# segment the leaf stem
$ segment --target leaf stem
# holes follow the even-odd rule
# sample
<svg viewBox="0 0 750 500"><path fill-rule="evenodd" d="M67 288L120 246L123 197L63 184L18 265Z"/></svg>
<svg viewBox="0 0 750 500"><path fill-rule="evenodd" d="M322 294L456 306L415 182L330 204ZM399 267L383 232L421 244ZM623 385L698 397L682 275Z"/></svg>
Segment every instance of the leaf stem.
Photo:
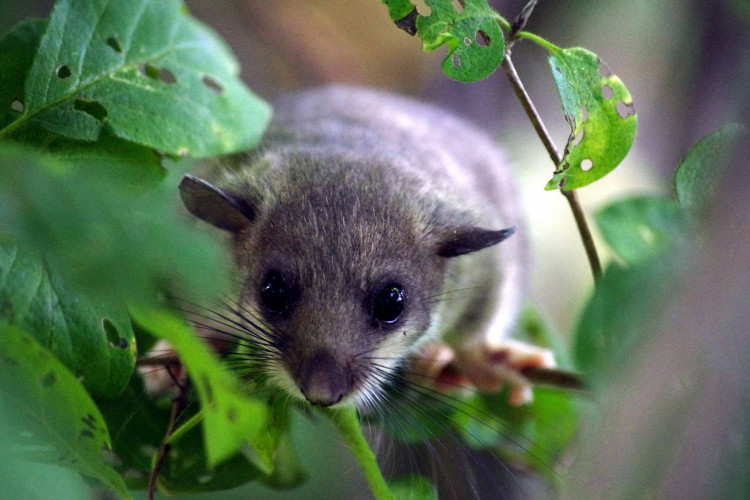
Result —
<svg viewBox="0 0 750 500"><path fill-rule="evenodd" d="M362 433L355 407L349 407L340 409L328 409L324 412L331 420L353 453L362 470L374 496L378 500L394 500L394 497L381 473L374 455Z"/></svg>
<svg viewBox="0 0 750 500"><path fill-rule="evenodd" d="M562 158L532 101L525 89L512 62L510 50L507 50L502 63L503 70L508 78L514 91L547 151L556 168L562 162ZM595 280L601 275L601 266L597 251L589 226L575 190L566 191L560 190L561 194L565 197L570 206ZM519 31L518 35L524 33Z"/></svg>

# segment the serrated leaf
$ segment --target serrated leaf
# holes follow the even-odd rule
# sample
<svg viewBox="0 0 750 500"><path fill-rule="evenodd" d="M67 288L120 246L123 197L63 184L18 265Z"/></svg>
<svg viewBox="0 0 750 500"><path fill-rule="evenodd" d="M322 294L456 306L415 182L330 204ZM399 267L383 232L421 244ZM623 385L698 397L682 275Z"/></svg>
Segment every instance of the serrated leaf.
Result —
<svg viewBox="0 0 750 500"><path fill-rule="evenodd" d="M748 135L748 130L745 126L735 123L728 123L715 132L705 137L695 144L691 149L681 160L676 170L674 180L677 197L681 206L689 210L699 210L705 207L714 197L723 177L723 172L728 156L735 144L739 139Z"/></svg>
<svg viewBox="0 0 750 500"><path fill-rule="evenodd" d="M122 307L103 304L93 298L74 293L59 276L47 267L36 253L11 245L0 245L0 321L15 325L31 334L41 344L51 351L53 355L79 377L84 386L95 396L116 396L126 385L134 369L136 348L135 339L127 311Z"/></svg>
<svg viewBox="0 0 750 500"><path fill-rule="evenodd" d="M98 480L124 498L128 498L127 490L121 478L102 458L102 451L110 448L110 437L105 423L97 407L83 387L70 372L30 335L12 326L0 325L0 414L13 428L15 445L3 452L27 459L69 468Z"/></svg>
<svg viewBox="0 0 750 500"><path fill-rule="evenodd" d="M137 169L115 173L104 164L88 163L74 167L67 163L63 165L47 156L41 156L31 150L7 147L0 149L0 218L4 230L20 241L42 253L45 260L73 286L112 301L150 301L169 286L180 288L182 292L197 295L219 293L226 276L224 257L214 240L208 234L188 225L177 211L176 182L166 183L144 195L130 188L144 175Z"/></svg>
<svg viewBox="0 0 750 500"><path fill-rule="evenodd" d="M46 26L46 22L34 19L28 19L18 24L6 35L0 41L0 66L2 70L0 78L0 130L17 119L24 112L24 82L38 47L39 41Z"/></svg>
<svg viewBox="0 0 750 500"><path fill-rule="evenodd" d="M464 9L458 13L449 0L426 0L426 4L432 9L429 16L418 16L416 24L425 51L432 51L446 44L449 49L442 65L444 73L455 80L467 82L480 80L490 75L500 64L504 56L505 43L502 31L498 23L499 16L489 7L486 0L466 0Z"/></svg>
<svg viewBox="0 0 750 500"><path fill-rule="evenodd" d="M0 134L8 135L22 128L43 129L68 138L90 141L96 140L105 131L123 139L176 155L208 156L248 149L257 143L270 115L269 106L246 89L238 77L238 65L231 52L211 30L188 15L180 0L133 0L126 2L111 0L62 0L56 3L28 76L25 87L24 113Z"/></svg>
<svg viewBox="0 0 750 500"><path fill-rule="evenodd" d="M628 264L634 264L648 260L682 242L688 233L686 214L675 201L669 199L640 196L617 201L597 211L595 215L596 222L609 246Z"/></svg>
<svg viewBox="0 0 750 500"><path fill-rule="evenodd" d="M565 115L571 127L571 133L566 146L562 162L545 188L549 190L561 187L566 190L583 187L601 178L618 166L628 153L635 137L637 125L637 118L634 112L632 98L624 84L594 53L582 48L552 49L549 61Z"/></svg>

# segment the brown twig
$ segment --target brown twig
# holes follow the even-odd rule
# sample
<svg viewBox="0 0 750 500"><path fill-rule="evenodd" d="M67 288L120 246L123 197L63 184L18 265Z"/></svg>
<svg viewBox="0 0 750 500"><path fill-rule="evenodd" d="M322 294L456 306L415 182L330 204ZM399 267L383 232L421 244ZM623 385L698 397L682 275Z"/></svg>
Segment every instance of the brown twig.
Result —
<svg viewBox="0 0 750 500"><path fill-rule="evenodd" d="M520 79L512 62L510 50L508 49L501 65L526 113L549 155L556 167L562 162L562 158L534 105ZM565 197L570 206L595 280L601 275L601 266L596 247L586 218L575 191L571 190L567 191L560 190L561 194Z"/></svg>
<svg viewBox="0 0 750 500"><path fill-rule="evenodd" d="M170 417L166 432L155 463L149 478L148 491L148 500L153 500L156 488L156 483L163 465L166 460L171 448L168 442L174 431L178 417L186 407L185 392L186 389L180 385L178 381L173 376L177 389L177 393L172 400ZM165 369L172 375L168 364Z"/></svg>
<svg viewBox="0 0 750 500"><path fill-rule="evenodd" d="M542 368L535 367L527 369L521 371L521 374L534 385L544 385L562 389L583 391L588 390L580 375L576 373L556 369Z"/></svg>

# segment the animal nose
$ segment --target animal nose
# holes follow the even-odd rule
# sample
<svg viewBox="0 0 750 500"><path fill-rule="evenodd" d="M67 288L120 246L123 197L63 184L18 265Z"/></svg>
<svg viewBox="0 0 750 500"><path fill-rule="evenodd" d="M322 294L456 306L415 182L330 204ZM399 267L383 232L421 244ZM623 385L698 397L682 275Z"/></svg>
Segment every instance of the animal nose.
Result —
<svg viewBox="0 0 750 500"><path fill-rule="evenodd" d="M303 395L312 405L330 406L340 402L352 389L352 378L347 368L343 366L327 351L317 351L303 368L302 375L298 384Z"/></svg>

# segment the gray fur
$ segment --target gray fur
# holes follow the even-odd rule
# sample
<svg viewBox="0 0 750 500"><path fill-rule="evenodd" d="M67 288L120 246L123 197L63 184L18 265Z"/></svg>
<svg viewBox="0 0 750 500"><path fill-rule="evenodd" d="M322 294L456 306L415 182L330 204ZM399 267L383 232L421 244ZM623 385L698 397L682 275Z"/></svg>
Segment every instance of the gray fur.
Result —
<svg viewBox="0 0 750 500"><path fill-rule="evenodd" d="M364 402L378 397L379 380L373 377L373 362L389 372L430 338L438 337L450 343L477 342L490 324L506 333L515 317L521 294L523 240L518 234L499 244L507 235L498 231L521 223L512 176L500 149L480 129L439 109L388 93L345 87L332 87L294 94L278 102L275 118L260 148L251 154L223 160L201 179L186 176L181 186L182 196L192 213L234 233L236 259L244 280L241 300L279 333L279 362L268 370L276 382L297 396L299 388L313 385L316 392L341 392L345 402ZM372 297L389 282L398 282L406 291L406 306L400 320L393 325L375 324L372 318ZM265 312L258 293L263 280L270 269L280 271L294 292L288 315ZM339 401L324 394L309 401L328 405Z"/></svg>

